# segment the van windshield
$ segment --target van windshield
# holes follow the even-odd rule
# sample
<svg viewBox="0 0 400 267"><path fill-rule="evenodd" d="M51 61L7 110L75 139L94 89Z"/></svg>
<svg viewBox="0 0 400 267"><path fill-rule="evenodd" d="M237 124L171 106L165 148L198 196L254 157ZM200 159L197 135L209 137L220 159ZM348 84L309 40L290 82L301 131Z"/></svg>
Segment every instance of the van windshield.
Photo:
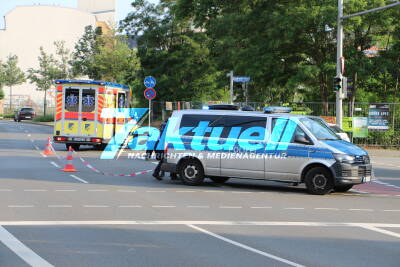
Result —
<svg viewBox="0 0 400 267"><path fill-rule="evenodd" d="M306 118L299 119L305 127L319 140L340 140L340 138L324 123L318 119Z"/></svg>

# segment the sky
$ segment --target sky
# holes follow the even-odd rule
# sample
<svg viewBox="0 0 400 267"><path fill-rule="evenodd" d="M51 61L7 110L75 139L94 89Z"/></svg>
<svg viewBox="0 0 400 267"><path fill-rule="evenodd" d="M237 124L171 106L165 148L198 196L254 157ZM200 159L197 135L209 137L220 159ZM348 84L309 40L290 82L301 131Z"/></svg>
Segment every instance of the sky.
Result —
<svg viewBox="0 0 400 267"><path fill-rule="evenodd" d="M35 5L39 4L44 5L52 5L68 7L77 8L77 0L0 0L0 29L4 29L4 15L15 7L23 5ZM116 0L116 17L117 21L124 19L129 12L133 10L130 4L133 0ZM158 3L158 0L149 0L153 3Z"/></svg>

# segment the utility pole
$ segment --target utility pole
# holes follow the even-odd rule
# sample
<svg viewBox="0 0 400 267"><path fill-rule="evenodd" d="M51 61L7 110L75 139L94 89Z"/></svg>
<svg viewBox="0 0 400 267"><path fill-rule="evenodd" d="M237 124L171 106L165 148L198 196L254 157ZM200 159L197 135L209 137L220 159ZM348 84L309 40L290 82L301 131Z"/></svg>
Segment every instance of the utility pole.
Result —
<svg viewBox="0 0 400 267"><path fill-rule="evenodd" d="M228 72L226 76L229 77L230 77L230 104L233 104L233 79L234 75L233 70L229 72L229 74Z"/></svg>
<svg viewBox="0 0 400 267"><path fill-rule="evenodd" d="M337 33L337 58L336 73L336 77L341 78L342 74L342 66L341 62L343 55L343 26L342 22L343 12L343 0L338 0L338 19L337 26L338 24ZM336 123L338 127L342 128L343 108L342 109L343 96L343 92L341 87L340 89L336 91Z"/></svg>
<svg viewBox="0 0 400 267"><path fill-rule="evenodd" d="M395 2L395 3L380 7L367 10L344 16L343 15L343 0L338 0L338 20L337 25L338 23L337 34L337 60L336 73L336 77L342 80L342 68L343 46L343 41L344 37L343 30L343 20L349 18L366 14L386 9L400 5L399 1ZM336 90L336 124L342 129L343 107L342 109L343 91L343 85L337 92Z"/></svg>

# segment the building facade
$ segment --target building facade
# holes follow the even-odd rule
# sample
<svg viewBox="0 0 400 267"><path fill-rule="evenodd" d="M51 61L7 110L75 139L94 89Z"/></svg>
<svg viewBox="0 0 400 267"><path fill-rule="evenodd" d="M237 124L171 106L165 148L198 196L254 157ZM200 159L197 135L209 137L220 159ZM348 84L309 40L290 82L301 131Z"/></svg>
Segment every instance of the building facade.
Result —
<svg viewBox="0 0 400 267"><path fill-rule="evenodd" d="M26 6L18 6L13 9L4 16L5 28L0 30L0 59L4 62L8 55L17 55L19 61L18 65L25 72L30 68L38 68L38 58L41 46L48 53L55 54L54 41L64 41L67 49L73 51L75 44L84 32L84 28L89 25L102 27L104 32L109 31L114 26L115 20L115 0L78 0L78 8L71 8L56 6L44 6L40 5ZM43 92L37 91L35 86L28 81L23 84L14 86L12 92L12 100L13 106L29 105L36 106L43 104ZM10 96L9 88L5 87L3 89L5 94L4 105L8 106ZM52 101L50 93L49 101L50 106Z"/></svg>

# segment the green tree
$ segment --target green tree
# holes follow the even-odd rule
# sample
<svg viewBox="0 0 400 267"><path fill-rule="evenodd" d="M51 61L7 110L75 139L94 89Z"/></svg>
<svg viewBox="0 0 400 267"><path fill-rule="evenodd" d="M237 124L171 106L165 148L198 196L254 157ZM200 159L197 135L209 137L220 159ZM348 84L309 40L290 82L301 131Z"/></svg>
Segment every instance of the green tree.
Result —
<svg viewBox="0 0 400 267"><path fill-rule="evenodd" d="M120 83L128 83L135 79L140 68L140 63L137 57L137 51L129 47L125 37L113 34L111 35L103 36L99 37L104 45L97 47L98 51L93 56L93 69L98 76L98 79Z"/></svg>
<svg viewBox="0 0 400 267"><path fill-rule="evenodd" d="M135 11L129 14L122 24L122 28L132 36L137 36L139 33L143 34L137 38L138 46L138 53L141 64L141 80L145 76L151 75L157 78L157 86L158 94L157 99L164 100L192 100L209 99L214 97L220 99L224 96L224 90L218 88L217 80L220 73L216 71L211 60L212 56L208 47L208 40L206 34L192 27L194 25L188 20L178 20L172 11L175 7L173 1L162 1L159 5L150 4L146 1L140 0L136 0L132 4ZM141 90L137 93L141 95Z"/></svg>
<svg viewBox="0 0 400 267"><path fill-rule="evenodd" d="M5 81L4 65L3 64L1 60L0 61L0 100L4 99L4 92L2 88L3 88Z"/></svg>
<svg viewBox="0 0 400 267"><path fill-rule="evenodd" d="M75 45L75 48L72 54L72 58L70 62L74 76L87 75L89 78L99 80L99 74L97 71L96 66L94 62L94 54L98 53L99 47L103 44L100 38L99 38L102 34L100 26L94 29L93 30L93 26L90 25L85 27L85 32Z"/></svg>
<svg viewBox="0 0 400 267"><path fill-rule="evenodd" d="M10 100L9 105L10 110L12 110L12 87L15 85L21 84L25 81L25 77L24 73L18 66L18 57L15 55L9 55L7 58L6 62L4 64L4 85L9 87L9 96Z"/></svg>
<svg viewBox="0 0 400 267"><path fill-rule="evenodd" d="M59 68L59 64L52 54L48 54L44 51L43 47L40 47L40 55L38 56L39 68L37 69L30 68L28 71L28 78L30 82L36 84L36 88L40 91L44 91L44 99L43 112L46 116L47 98L47 91L52 85L54 80L63 77L60 77L62 73Z"/></svg>

